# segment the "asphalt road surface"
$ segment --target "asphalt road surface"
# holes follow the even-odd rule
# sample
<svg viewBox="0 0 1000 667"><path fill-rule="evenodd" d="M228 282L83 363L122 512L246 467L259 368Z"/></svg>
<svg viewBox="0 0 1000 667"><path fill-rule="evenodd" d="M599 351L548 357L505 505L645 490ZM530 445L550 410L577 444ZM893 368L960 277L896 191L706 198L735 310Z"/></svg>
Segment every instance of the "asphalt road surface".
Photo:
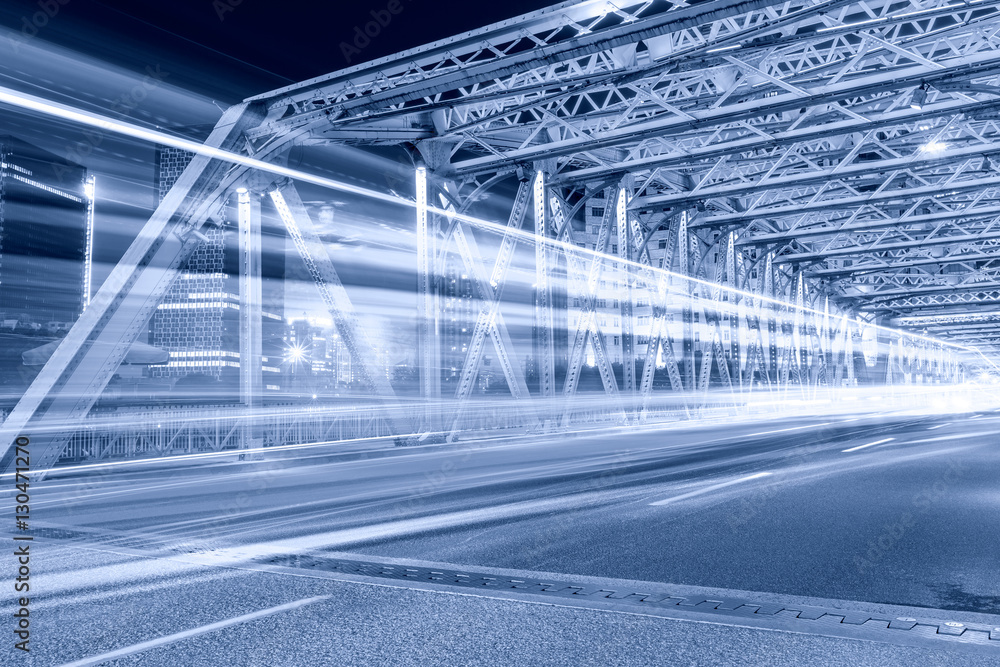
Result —
<svg viewBox="0 0 1000 667"><path fill-rule="evenodd" d="M166 464L70 469L32 487L37 616L49 616L33 639L44 648L45 665L81 658L253 613L272 619L317 615L335 599L340 606L356 592L305 587L300 576L277 588L277 575L190 565L156 553L238 554L242 559L292 553L358 555L689 585L1000 615L1000 490L1000 415L836 417L605 432L575 437L524 439L490 444L343 451L334 446L303 448L270 455L265 461L238 462L234 456L182 459ZM493 613L415 600L401 606L420 620L403 624L412 633L443 622L448 614L486 624ZM179 641L193 651L206 638L171 640L111 664L169 664ZM263 622L256 617L210 631L215 641L232 641ZM368 644L358 635L352 653L315 664L365 664ZM0 516L14 516L13 495L4 489ZM185 618L174 618L168 608L185 599ZM577 625L552 610L550 622ZM86 611L98 600L101 622ZM520 622L507 638L531 631ZM301 606L269 612L291 600ZM391 595L381 588L371 599ZM723 631L703 629L704 638Z"/></svg>

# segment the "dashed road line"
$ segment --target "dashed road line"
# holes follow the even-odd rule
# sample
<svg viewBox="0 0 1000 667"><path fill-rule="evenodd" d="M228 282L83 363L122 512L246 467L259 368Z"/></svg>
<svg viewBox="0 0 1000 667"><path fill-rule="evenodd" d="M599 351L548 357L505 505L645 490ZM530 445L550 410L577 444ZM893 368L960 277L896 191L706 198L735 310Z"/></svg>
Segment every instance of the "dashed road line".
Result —
<svg viewBox="0 0 1000 667"><path fill-rule="evenodd" d="M95 665L187 639L196 636L212 632L234 625L240 624L328 599L330 596L317 596L300 600L225 620L158 638L106 653L65 664L61 667L81 667Z"/></svg>
<svg viewBox="0 0 1000 667"><path fill-rule="evenodd" d="M805 429L815 428L830 425L834 422L824 422L826 423L813 424L802 426L786 428L763 432L749 434L744 436L734 436L737 437L754 437L763 435L767 435Z"/></svg>
<svg viewBox="0 0 1000 667"><path fill-rule="evenodd" d="M870 447L888 442L895 440L895 438L890 437L870 443L842 450L843 453L851 452Z"/></svg>

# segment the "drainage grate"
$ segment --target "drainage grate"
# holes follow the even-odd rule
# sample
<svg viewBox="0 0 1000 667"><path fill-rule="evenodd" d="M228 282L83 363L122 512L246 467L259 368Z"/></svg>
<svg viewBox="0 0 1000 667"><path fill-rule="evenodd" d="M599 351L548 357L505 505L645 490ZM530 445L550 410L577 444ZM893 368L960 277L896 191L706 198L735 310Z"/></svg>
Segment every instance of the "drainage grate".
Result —
<svg viewBox="0 0 1000 667"><path fill-rule="evenodd" d="M1000 626L905 617L832 608L753 601L740 598L692 596L670 591L668 585L652 585L645 591L617 587L613 580L606 585L573 582L570 577L547 581L528 578L522 579L480 572L473 568L457 570L308 555L283 555L252 561L258 564L363 576L378 579L439 585L466 589L525 593L544 598L596 602L634 609L692 611L716 616L757 621L760 625L789 628L788 621L794 619L796 631L853 630L873 639L890 637L886 633L898 633L921 639L938 639L966 644L991 646L1000 649ZM37 526L30 533L37 537L136 550L150 556L161 556L211 553L202 542L201 548L160 537L86 529L70 529L53 526Z"/></svg>
<svg viewBox="0 0 1000 667"><path fill-rule="evenodd" d="M462 570L440 569L304 555L289 555L263 559L256 562L285 567L332 572L383 579L426 583L470 589L529 593L554 599L601 600L642 608L673 608L728 617L762 619L798 619L811 625L813 630L820 632L831 625L848 626L893 633L904 632L911 636L945 639L969 644L992 645L1000 650L1000 627L885 615L849 610L760 602L735 598L687 596L665 591L645 592L590 584L523 579L478 573L473 569Z"/></svg>

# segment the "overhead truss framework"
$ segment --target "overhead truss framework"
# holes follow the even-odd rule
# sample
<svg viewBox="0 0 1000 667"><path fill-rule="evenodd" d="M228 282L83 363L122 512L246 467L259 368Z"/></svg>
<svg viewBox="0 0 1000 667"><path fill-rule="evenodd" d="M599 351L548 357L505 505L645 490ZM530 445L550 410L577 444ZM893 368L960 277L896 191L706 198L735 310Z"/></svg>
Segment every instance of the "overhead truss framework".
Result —
<svg viewBox="0 0 1000 667"><path fill-rule="evenodd" d="M923 299L887 298L908 289L948 288L956 304L991 302L980 284L997 281L1000 210L1000 3L994 1L904 0L795 0L788 2L709 0L701 2L570 2L268 93L251 100L268 105L268 119L249 134L260 143L294 130L308 132L313 139L362 143L441 142L451 155L433 171L470 191L493 176L548 159L548 183L569 194L630 178L628 205L646 229L686 209L692 210L691 230L735 231L738 251L753 247L775 255L775 263L804 273L846 309L877 307L878 312L899 317L923 306Z"/></svg>
<svg viewBox="0 0 1000 667"><path fill-rule="evenodd" d="M631 299L621 305L621 340L610 343L593 322L593 285L603 270L585 259L556 257L539 244L535 324L539 348L552 348L554 290L548 269L561 271L584 306L562 371L551 365L552 352L539 361L541 398L573 393L581 360L592 347L605 389L628 419L646 414L654 363L665 365L671 389L695 392L714 380L729 388L853 380L854 356L875 320L925 330L915 318L960 313L938 337L950 336L989 354L998 350L995 331L968 314L1000 300L1000 0L705 0L688 2L587 0L560 4L404 52L259 95L228 111L208 143L259 160L279 159L295 143L401 144L422 158L417 199L421 309L434 309L435 253L455 241L484 304L459 392L466 392L488 338L503 360L511 346L497 305L509 256L485 263L464 226L427 213L428 189L461 214L484 192L506 178L522 180L509 228L531 219L536 236L576 246L572 221L598 192L609 205L596 250L617 256L625 267L624 291L643 285L654 293L646 357L635 359ZM246 168L199 155L192 163L2 429L3 446L41 414L54 423L70 422L88 410L176 271L201 238L199 230L225 195L246 180ZM317 283L348 330L352 320L326 256L305 239L303 257L317 267ZM663 267L706 282L668 286L655 277L648 242L657 231L665 232ZM897 340L888 376L904 361L941 371L949 366L939 346L913 353ZM665 301L681 292L686 300L678 315L684 341L674 341ZM504 365L513 396L530 402L521 369ZM421 361L434 365L435 328L420 331ZM606 355L616 344L627 360L620 387ZM426 398L443 399L437 378L422 378ZM391 388L372 376L371 389L392 407ZM696 324L706 326L703 339L689 335ZM811 309L808 316L771 298Z"/></svg>

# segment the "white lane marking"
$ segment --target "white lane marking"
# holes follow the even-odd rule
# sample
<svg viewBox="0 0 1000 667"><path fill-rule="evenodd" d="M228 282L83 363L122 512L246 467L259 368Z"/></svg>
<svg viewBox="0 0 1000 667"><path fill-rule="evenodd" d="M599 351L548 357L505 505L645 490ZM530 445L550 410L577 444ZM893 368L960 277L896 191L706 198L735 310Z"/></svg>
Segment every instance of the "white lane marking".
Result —
<svg viewBox="0 0 1000 667"><path fill-rule="evenodd" d="M738 437L752 437L790 431L812 428L816 428L831 424L829 421L825 423L815 424L797 427L794 427L764 432L755 433L744 436L735 436Z"/></svg>
<svg viewBox="0 0 1000 667"><path fill-rule="evenodd" d="M848 449L842 450L843 453L856 451L862 449L873 446L885 443L896 439L892 437L880 440L870 443L853 447Z"/></svg>
<svg viewBox="0 0 1000 667"><path fill-rule="evenodd" d="M740 483L771 475L771 472L761 472L741 478L721 483L690 492L677 496L650 503L650 506L661 506L676 501L688 498Z"/></svg>
<svg viewBox="0 0 1000 667"><path fill-rule="evenodd" d="M99 664L108 661L148 650L156 647L172 643L234 625L254 620L263 617L304 606L309 604L328 599L331 596L317 596L296 601L192 629L151 640L99 655L65 664L61 667L81 667Z"/></svg>
<svg viewBox="0 0 1000 667"><path fill-rule="evenodd" d="M949 423L946 423L933 426L928 428L927 430L933 430L947 426L951 425L950 421Z"/></svg>
<svg viewBox="0 0 1000 667"><path fill-rule="evenodd" d="M939 437L924 439L910 441L908 444L928 443L929 442L952 441L961 439L976 438L983 438L992 434L988 432L975 432L973 433L966 433L962 434Z"/></svg>

